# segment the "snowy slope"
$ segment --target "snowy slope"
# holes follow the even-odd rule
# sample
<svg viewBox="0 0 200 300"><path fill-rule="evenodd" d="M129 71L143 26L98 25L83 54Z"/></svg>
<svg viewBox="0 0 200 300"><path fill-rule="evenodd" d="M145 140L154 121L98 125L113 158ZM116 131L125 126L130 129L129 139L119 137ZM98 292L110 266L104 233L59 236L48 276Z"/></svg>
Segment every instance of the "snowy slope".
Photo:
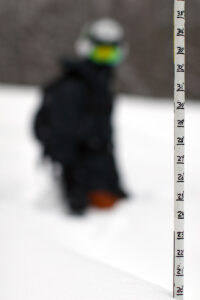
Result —
<svg viewBox="0 0 200 300"><path fill-rule="evenodd" d="M33 281L28 280L28 296L20 299L38 299L39 295L31 297L29 292L37 285L36 293L47 292L46 283L55 281L55 290L51 284L50 294L55 295L57 285L62 295L66 292L63 277L73 282L74 274L70 280L68 270L64 266L68 264L77 271L76 258L80 263L81 267L79 271L83 276L82 288L89 278L84 278L84 269L93 268L94 273L102 279L107 276L107 272L116 273L116 282L109 285L109 297L95 298L85 287L86 299L122 299L146 299L146 293L149 285L139 280L137 293L131 286L137 286L138 279L84 259L75 252L122 270L168 289L172 291L173 182L173 102L149 99L121 97L117 100L113 118L113 122L115 130L116 151L124 183L131 194L130 200L122 202L112 211L102 212L91 209L84 218L75 218L63 212L58 188L50 173L50 165L42 166L38 158L40 149L32 137L30 127L32 116L39 102L39 91L34 88L27 88L0 86L0 131L1 137L0 144L0 174L1 184L0 188L1 224L1 244L4 244L3 254L11 248L10 256L6 256L0 262L6 264L7 274L18 272L23 265L22 279L31 273L35 276ZM186 181L186 264L185 272L186 276L186 300L198 299L198 288L200 263L197 256L200 251L200 245L198 231L200 224L198 213L200 204L198 200L200 192L198 186L199 170L197 157L200 149L200 145L198 141L200 109L199 104L188 104L186 118L187 118ZM10 283L13 287L13 293L17 290L19 285L14 283L17 276L12 277L13 281L9 281L9 275L5 275L0 281L3 280L4 291L0 286L0 298L13 300L12 296L5 298L6 288ZM168 297L165 291L151 286L154 291L153 299L164 299ZM17 258L24 260L20 255L22 247L25 258L24 263L17 263ZM131 284L120 286L121 282L126 282L126 275L130 280ZM38 281L36 274L38 268L43 280ZM79 299L80 294L76 291L73 298L67 299ZM120 296L120 292L126 290L127 298ZM43 220L37 226L33 218ZM18 251L14 257L15 242ZM37 247L36 252L30 250L32 246ZM28 245L24 243L24 239L30 239ZM40 237L38 227L43 232ZM54 272L49 275L51 266ZM99 284L97 279L92 285ZM31 228L30 237L27 228ZM30 213L30 218L25 215Z"/></svg>
<svg viewBox="0 0 200 300"><path fill-rule="evenodd" d="M0 281L2 285L0 289L0 298L6 300L30 300L34 299L49 300L64 300L68 299L73 300L131 300L129 299L142 300L146 299L153 300L166 300L171 298L164 289L112 268L85 258L75 253L65 246L61 239L58 242L50 232L48 228L57 224L56 220L50 218L47 220L42 216L29 211L20 209L15 206L10 207L1 205L0 220L0 228L2 229L0 233L1 252L0 261Z"/></svg>

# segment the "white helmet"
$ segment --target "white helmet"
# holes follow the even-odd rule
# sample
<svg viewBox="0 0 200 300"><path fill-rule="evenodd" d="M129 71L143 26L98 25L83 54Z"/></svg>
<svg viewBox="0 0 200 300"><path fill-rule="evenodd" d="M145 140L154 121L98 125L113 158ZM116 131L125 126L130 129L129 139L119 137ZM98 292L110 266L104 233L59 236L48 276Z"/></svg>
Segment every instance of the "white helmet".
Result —
<svg viewBox="0 0 200 300"><path fill-rule="evenodd" d="M107 19L101 19L93 23L87 24L83 29L77 42L75 46L76 52L79 57L92 59L94 62L98 63L117 64L123 60L127 53L127 46L124 42L124 31L119 23L111 19L105 18ZM103 60L99 60L94 58L94 54L96 47L100 47L104 46L104 54L105 52L105 47L113 47L117 51L118 55L115 54L115 59Z"/></svg>

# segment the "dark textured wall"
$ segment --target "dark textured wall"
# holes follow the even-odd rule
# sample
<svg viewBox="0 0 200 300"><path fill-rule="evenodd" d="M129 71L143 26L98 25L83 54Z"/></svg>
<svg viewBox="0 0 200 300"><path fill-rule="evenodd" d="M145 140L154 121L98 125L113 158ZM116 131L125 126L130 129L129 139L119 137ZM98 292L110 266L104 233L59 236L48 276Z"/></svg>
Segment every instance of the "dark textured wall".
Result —
<svg viewBox="0 0 200 300"><path fill-rule="evenodd" d="M164 0L86 0L0 0L0 82L36 84L42 84L57 74L58 70L56 62L59 57L74 56L73 46L80 29L84 23L102 16L111 16L120 21L125 28L130 47L130 56L124 65L120 67L119 77L120 87L123 91L133 92L137 94L157 96L172 96L173 92L173 0L168 1ZM187 4L186 10L187 22L187 62L186 66L187 76L187 86L188 96L195 98L200 98L200 87L198 83L200 70L199 65L200 41L198 37L200 26L199 18L200 0L194 0Z"/></svg>

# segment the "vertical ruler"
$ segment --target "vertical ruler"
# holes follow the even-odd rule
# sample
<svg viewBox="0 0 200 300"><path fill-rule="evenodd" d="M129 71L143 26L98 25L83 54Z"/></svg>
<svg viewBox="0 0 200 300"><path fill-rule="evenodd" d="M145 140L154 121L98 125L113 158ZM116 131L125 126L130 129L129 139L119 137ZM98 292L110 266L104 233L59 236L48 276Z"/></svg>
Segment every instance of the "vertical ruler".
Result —
<svg viewBox="0 0 200 300"><path fill-rule="evenodd" d="M184 295L184 168L185 156L184 152L185 144L185 0L174 0L174 68L175 72L174 89L174 161L174 259L173 282L173 297L176 299L183 299Z"/></svg>

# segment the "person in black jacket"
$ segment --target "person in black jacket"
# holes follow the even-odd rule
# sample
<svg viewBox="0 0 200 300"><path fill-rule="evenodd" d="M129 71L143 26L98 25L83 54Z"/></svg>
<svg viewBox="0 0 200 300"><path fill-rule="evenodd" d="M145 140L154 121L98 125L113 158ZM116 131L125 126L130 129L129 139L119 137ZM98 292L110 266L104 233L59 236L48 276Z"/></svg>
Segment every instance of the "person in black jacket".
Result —
<svg viewBox="0 0 200 300"><path fill-rule="evenodd" d="M73 62L63 62L63 71L62 76L45 88L43 100L41 106L36 114L34 124L34 131L36 136L43 146L44 154L50 157L52 161L60 163L62 170L62 183L65 193L67 202L72 212L79 214L84 212L89 205L93 205L100 208L105 208L112 207L119 199L127 196L120 184L113 154L113 147L111 117L113 102L113 96L110 87L114 66L120 63L123 59L125 55L125 47L123 39L123 31L120 25L115 21L108 19L102 19L91 24L85 28L76 45L76 49L81 59Z"/></svg>

